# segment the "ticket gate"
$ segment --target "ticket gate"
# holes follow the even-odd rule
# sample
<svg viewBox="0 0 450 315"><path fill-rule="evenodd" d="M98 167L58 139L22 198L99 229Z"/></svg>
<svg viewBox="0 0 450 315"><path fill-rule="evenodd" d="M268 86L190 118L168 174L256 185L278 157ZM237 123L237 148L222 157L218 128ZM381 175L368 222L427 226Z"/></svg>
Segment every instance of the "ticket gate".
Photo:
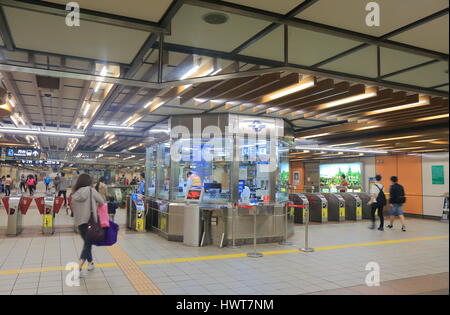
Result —
<svg viewBox="0 0 450 315"><path fill-rule="evenodd" d="M140 198L138 194L127 195L126 202L127 216L126 221L127 227L132 230L139 232L145 232L146 222L146 209L144 201Z"/></svg>
<svg viewBox="0 0 450 315"><path fill-rule="evenodd" d="M329 193L324 195L328 202L328 220L331 221L336 221L341 222L345 221L346 213L345 199L339 194L337 193Z"/></svg>
<svg viewBox="0 0 450 315"><path fill-rule="evenodd" d="M305 195L309 201L309 205L311 221L323 223L328 222L328 202L324 195L319 193L310 193L306 194L305 192Z"/></svg>
<svg viewBox="0 0 450 315"><path fill-rule="evenodd" d="M58 214L61 207L64 201L64 197L57 197L53 194L49 194L42 197L35 198L35 200L38 210L43 217L42 226L42 234L49 235L54 234L55 230L55 226L54 219L56 214Z"/></svg>
<svg viewBox="0 0 450 315"><path fill-rule="evenodd" d="M301 193L296 193L298 194L290 194L289 199L292 202L296 205L302 205L305 207L294 208L294 223L303 224L305 224L306 220L305 216L309 211L310 207L308 199L306 195Z"/></svg>
<svg viewBox="0 0 450 315"><path fill-rule="evenodd" d="M20 234L23 230L23 215L26 215L28 209L32 201L32 197L12 196L2 198L3 204L5 209L7 213L8 220L7 225L7 236L16 236Z"/></svg>
<svg viewBox="0 0 450 315"><path fill-rule="evenodd" d="M371 205L367 205L370 200L370 195L367 193L353 193L356 195L361 199L362 205L362 219L371 219Z"/></svg>
<svg viewBox="0 0 450 315"><path fill-rule="evenodd" d="M346 207L346 220L351 220L358 221L362 220L362 212L363 207L361 198L356 194L354 193L341 193L340 195L344 198Z"/></svg>

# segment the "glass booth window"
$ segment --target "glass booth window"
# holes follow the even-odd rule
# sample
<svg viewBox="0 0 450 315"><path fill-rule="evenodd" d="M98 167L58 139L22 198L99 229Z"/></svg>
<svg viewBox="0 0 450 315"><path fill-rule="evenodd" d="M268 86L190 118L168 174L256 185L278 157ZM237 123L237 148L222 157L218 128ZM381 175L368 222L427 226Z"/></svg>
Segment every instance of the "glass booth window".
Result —
<svg viewBox="0 0 450 315"><path fill-rule="evenodd" d="M172 190L173 192L172 199L176 201L184 201L188 188L199 185L204 189L202 202L209 203L229 202L231 198L230 176L231 172L230 165L231 154L232 150L226 149L231 147L225 145L223 141L229 141L230 145L232 140L224 139L219 139L223 144L216 146L210 143L210 139L206 140L180 140L184 141L183 145L178 146L178 153L182 158L178 161L172 161L172 177L174 180L172 184ZM191 179L187 174L192 172Z"/></svg>
<svg viewBox="0 0 450 315"><path fill-rule="evenodd" d="M157 156L157 167L156 171L157 177L156 176L157 181L156 186L157 198L165 200L169 200L170 180L170 146L169 142L164 142L159 144L158 143Z"/></svg>
<svg viewBox="0 0 450 315"><path fill-rule="evenodd" d="M276 182L276 201L278 202L287 201L289 198L289 188L288 190L289 182L289 143L280 139L278 146L278 166L279 164L278 170L278 174Z"/></svg>
<svg viewBox="0 0 450 315"><path fill-rule="evenodd" d="M146 160L146 179L147 195L151 197L155 197L156 195L156 184L157 156L157 146L152 146L148 148L147 147Z"/></svg>

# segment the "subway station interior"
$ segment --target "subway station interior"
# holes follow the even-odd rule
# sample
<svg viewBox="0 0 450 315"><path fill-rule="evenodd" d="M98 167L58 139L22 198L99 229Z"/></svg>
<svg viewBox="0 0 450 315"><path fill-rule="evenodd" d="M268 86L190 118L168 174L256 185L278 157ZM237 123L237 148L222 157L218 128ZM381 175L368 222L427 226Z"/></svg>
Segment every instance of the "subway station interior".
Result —
<svg viewBox="0 0 450 315"><path fill-rule="evenodd" d="M0 0L0 295L170 295L174 296L381 295L449 295L449 124L449 0L375 0L224 0L77 0Z"/></svg>

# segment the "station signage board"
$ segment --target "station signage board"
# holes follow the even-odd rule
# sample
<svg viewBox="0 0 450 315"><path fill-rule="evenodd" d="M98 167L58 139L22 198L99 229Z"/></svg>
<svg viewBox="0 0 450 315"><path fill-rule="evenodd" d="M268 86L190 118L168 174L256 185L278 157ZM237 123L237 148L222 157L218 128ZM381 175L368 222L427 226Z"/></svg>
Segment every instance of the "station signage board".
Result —
<svg viewBox="0 0 450 315"><path fill-rule="evenodd" d="M10 148L10 147L6 149L6 157L9 158L18 158L35 159L39 159L41 155L41 151L37 149L33 148Z"/></svg>

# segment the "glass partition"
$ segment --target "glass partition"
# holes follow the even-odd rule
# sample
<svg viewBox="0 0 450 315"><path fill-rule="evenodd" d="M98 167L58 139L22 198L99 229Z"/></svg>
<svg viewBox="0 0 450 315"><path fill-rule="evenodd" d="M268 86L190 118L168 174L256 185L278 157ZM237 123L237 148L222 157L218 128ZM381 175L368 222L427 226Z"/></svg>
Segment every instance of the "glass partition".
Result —
<svg viewBox="0 0 450 315"><path fill-rule="evenodd" d="M165 200L169 200L170 182L170 145L168 140L167 142L163 142L157 145L157 165L156 172L157 176L156 185L156 194L157 198L163 199Z"/></svg>
<svg viewBox="0 0 450 315"><path fill-rule="evenodd" d="M157 145L156 147L155 145L148 148L147 147L146 158L146 195L152 197L156 197L156 184L157 154Z"/></svg>

